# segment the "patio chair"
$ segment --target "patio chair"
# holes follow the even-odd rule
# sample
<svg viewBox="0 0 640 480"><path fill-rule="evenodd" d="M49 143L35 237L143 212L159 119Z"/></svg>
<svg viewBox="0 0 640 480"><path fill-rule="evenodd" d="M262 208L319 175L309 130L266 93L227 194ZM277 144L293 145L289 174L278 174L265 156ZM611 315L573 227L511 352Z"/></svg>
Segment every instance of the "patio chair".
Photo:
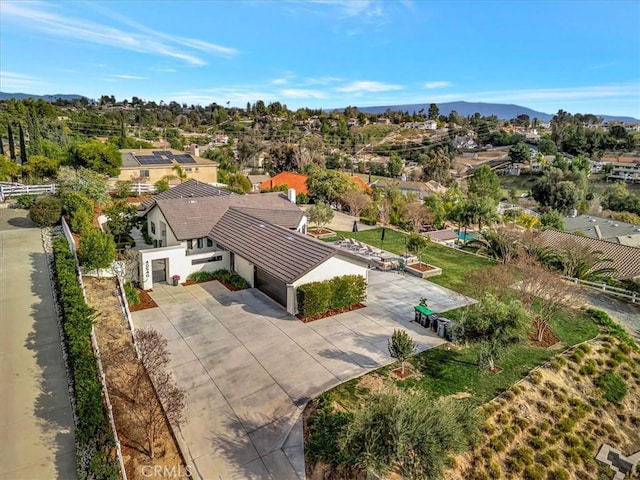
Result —
<svg viewBox="0 0 640 480"><path fill-rule="evenodd" d="M367 246L358 241L356 241L355 244L356 244L355 249L356 250L360 253L363 254L367 254Z"/></svg>
<svg viewBox="0 0 640 480"><path fill-rule="evenodd" d="M366 245L367 251L368 254L372 256L379 256L382 254L382 250L371 247L370 245Z"/></svg>

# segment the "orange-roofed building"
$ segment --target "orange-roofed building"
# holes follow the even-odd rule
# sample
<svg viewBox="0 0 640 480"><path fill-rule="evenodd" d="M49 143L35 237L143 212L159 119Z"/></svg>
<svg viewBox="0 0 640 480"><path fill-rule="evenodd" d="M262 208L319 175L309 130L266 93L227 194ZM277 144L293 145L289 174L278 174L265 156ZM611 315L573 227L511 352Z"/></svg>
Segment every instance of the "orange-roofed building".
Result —
<svg viewBox="0 0 640 480"><path fill-rule="evenodd" d="M282 172L258 185L258 190L266 190L284 185L285 185L289 188L295 189L296 193L303 193L308 196L308 191L306 182L308 177L307 175L288 172ZM353 175L351 178L361 191L366 192L371 188L359 177Z"/></svg>
<svg viewBox="0 0 640 480"><path fill-rule="evenodd" d="M282 172L258 185L258 190L267 190L274 187L285 185L289 188L295 189L296 193L303 193L307 196L308 192L306 183L307 175L288 172Z"/></svg>
<svg viewBox="0 0 640 480"><path fill-rule="evenodd" d="M366 192L370 190L370 188L364 180L357 176L352 176L351 178L356 184L362 192Z"/></svg>

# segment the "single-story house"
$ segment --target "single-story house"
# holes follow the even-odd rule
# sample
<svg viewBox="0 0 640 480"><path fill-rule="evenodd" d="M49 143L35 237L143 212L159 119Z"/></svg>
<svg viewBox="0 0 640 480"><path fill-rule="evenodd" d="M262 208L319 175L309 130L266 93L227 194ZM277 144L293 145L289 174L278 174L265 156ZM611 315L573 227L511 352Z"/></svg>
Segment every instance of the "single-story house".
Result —
<svg viewBox="0 0 640 480"><path fill-rule="evenodd" d="M565 232L573 233L610 242L637 247L640 247L640 226L624 222L617 220L600 217L593 215L578 215L564 217Z"/></svg>
<svg viewBox="0 0 640 480"><path fill-rule="evenodd" d="M426 232L423 234L428 237L431 241L441 243L449 246L453 246L457 243L459 238L457 234L453 231L448 229L439 230Z"/></svg>
<svg viewBox="0 0 640 480"><path fill-rule="evenodd" d="M584 247L588 247L592 251L597 252L601 252L602 258L611 260L601 264L600 267L613 268L617 271L611 277L619 280L640 278L640 248L606 241L575 234L553 230L546 230L539 235L538 240L540 245L554 249L564 248L568 245L573 244Z"/></svg>
<svg viewBox="0 0 640 480"><path fill-rule="evenodd" d="M167 176L176 176L175 166L182 168L188 179L195 179L207 183L216 183L218 163L210 160L200 157L198 145L194 145L189 152L185 152L173 149L156 150L152 149L130 149L120 150L122 157L122 165L119 176L113 180L133 181L139 183L153 184Z"/></svg>
<svg viewBox="0 0 640 480"><path fill-rule="evenodd" d="M148 231L156 247L140 251L140 282L143 289L151 289L154 282L167 281L177 274L183 282L192 272L226 269L239 273L252 287L259 289L293 314L297 313L296 288L302 284L330 279L345 274L360 275L367 279L368 261L306 235L307 218L303 211L288 199L286 194L280 192L243 195L233 194L196 181L188 181L141 203L139 214L147 219Z"/></svg>
<svg viewBox="0 0 640 480"><path fill-rule="evenodd" d="M294 190L298 193L302 193L308 196L307 179L307 175L289 172L281 172L275 176L264 181L257 186L258 190L268 190L275 187L279 187L285 185L289 188ZM361 191L368 191L369 187L359 176L352 176L351 178Z"/></svg>

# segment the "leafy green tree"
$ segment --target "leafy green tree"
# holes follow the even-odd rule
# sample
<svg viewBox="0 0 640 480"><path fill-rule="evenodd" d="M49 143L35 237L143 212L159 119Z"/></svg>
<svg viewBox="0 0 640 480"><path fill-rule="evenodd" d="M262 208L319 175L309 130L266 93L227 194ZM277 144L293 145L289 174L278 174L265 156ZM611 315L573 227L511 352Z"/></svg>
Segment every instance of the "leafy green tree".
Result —
<svg viewBox="0 0 640 480"><path fill-rule="evenodd" d="M469 308L453 327L453 335L456 342L469 343L476 343L480 345L480 351L478 360L480 368L487 368L491 370L495 369L495 362L505 351L507 347L521 342L526 336L531 324L529 316L518 300L511 300L504 303L488 292L478 303Z"/></svg>
<svg viewBox="0 0 640 480"><path fill-rule="evenodd" d="M422 255L429 243L429 238L419 234L415 233L410 235L407 244L407 248L410 252L418 257L418 259L422 260Z"/></svg>
<svg viewBox="0 0 640 480"><path fill-rule="evenodd" d="M33 107L29 111L27 122L29 134L29 151L30 155L38 155L42 154L41 149L41 143L42 139L39 125L38 116Z"/></svg>
<svg viewBox="0 0 640 480"><path fill-rule="evenodd" d="M269 149L268 159L265 163L265 168L273 175L283 172L299 172L301 167L295 145L291 143L286 143L278 142Z"/></svg>
<svg viewBox="0 0 640 480"><path fill-rule="evenodd" d="M468 188L471 196L478 199L490 199L497 205L502 195L502 191L500 185L500 181L497 174L487 165L482 165L481 167L475 170L473 174L468 180Z"/></svg>
<svg viewBox="0 0 640 480"><path fill-rule="evenodd" d="M13 135L11 124L7 124L7 131L9 146L10 159L14 161L16 161L15 145Z"/></svg>
<svg viewBox="0 0 640 480"><path fill-rule="evenodd" d="M405 369L405 360L415 352L417 345L406 331L398 329L394 329L393 335L388 341L388 350L391 357L401 362L401 375L404 375Z"/></svg>
<svg viewBox="0 0 640 480"><path fill-rule="evenodd" d="M531 152L529 146L523 142L520 142L510 148L509 152L509 156L512 163L528 163L531 159Z"/></svg>
<svg viewBox="0 0 640 480"><path fill-rule="evenodd" d="M108 219L106 223L110 233L115 237L116 241L121 241L122 238L130 234L137 217L136 211L136 207L128 203L124 200L118 200L105 209L105 214Z"/></svg>
<svg viewBox="0 0 640 480"><path fill-rule="evenodd" d="M436 148L428 153L419 157L419 161L423 168L423 172L422 177L424 181L428 181L433 180L447 186L450 180L450 176L451 160L444 149L440 148Z"/></svg>
<svg viewBox="0 0 640 480"><path fill-rule="evenodd" d="M403 161L397 153L393 152L390 157L389 161L387 164L387 171L389 175L394 178L398 177L402 173L403 165Z"/></svg>
<svg viewBox="0 0 640 480"><path fill-rule="evenodd" d="M92 228L81 237L78 252L79 261L86 271L98 270L108 268L115 259L116 251L116 245L111 234L103 232L96 228Z"/></svg>
<svg viewBox="0 0 640 480"><path fill-rule="evenodd" d="M58 197L52 196L43 196L38 198L35 203L30 209L29 215L32 221L41 227L49 227L57 224L60 220L62 213L62 202Z"/></svg>
<svg viewBox="0 0 640 480"><path fill-rule="evenodd" d="M440 112L438 105L434 103L431 103L428 110L428 118L431 120L437 120L439 116Z"/></svg>
<svg viewBox="0 0 640 480"><path fill-rule="evenodd" d="M20 125L19 123L19 132L20 152L21 164L24 165L27 161L28 157L23 128L21 123Z"/></svg>
<svg viewBox="0 0 640 480"><path fill-rule="evenodd" d="M312 168L309 173L307 180L307 187L311 198L317 201L332 203L339 202L340 198L348 191L358 189L358 187L347 174L334 170L328 170L316 168Z"/></svg>
<svg viewBox="0 0 640 480"><path fill-rule="evenodd" d="M349 207L350 213L356 217L359 217L361 212L369 207L372 201L370 196L363 192L355 190L348 190L341 196L340 201L345 205Z"/></svg>
<svg viewBox="0 0 640 480"><path fill-rule="evenodd" d="M519 237L516 231L506 226L500 226L487 230L480 236L469 242L470 246L478 247L479 252L497 260L504 264L510 263L516 257L519 244Z"/></svg>
<svg viewBox="0 0 640 480"><path fill-rule="evenodd" d="M339 430L339 459L378 477L386 477L390 470L395 469L405 478L432 480L442 477L449 455L468 450L480 439L479 427L482 422L478 410L469 403L461 402L448 398L433 400L426 391L411 393L403 390L374 393L356 410L354 418Z"/></svg>
<svg viewBox="0 0 640 480"><path fill-rule="evenodd" d="M133 195L133 182L129 180L119 180L115 183L114 190L114 194L113 192L114 197L119 198L125 198L129 197Z"/></svg>
<svg viewBox="0 0 640 480"><path fill-rule="evenodd" d="M543 230L552 229L561 231L565 229L564 218L561 213L556 210L549 210L549 211L542 213L539 218L540 220L540 228Z"/></svg>
<svg viewBox="0 0 640 480"><path fill-rule="evenodd" d="M247 193L251 191L252 187L251 183L246 176L240 173L233 173L228 175L225 182L229 188L231 190L237 193L243 194Z"/></svg>
<svg viewBox="0 0 640 480"><path fill-rule="evenodd" d="M257 156L264 150L264 143L260 135L257 131L252 129L253 130L248 130L239 138L237 146L237 156L239 167L241 168L254 161ZM258 103L256 103L256 108L258 108ZM264 103L261 104L264 108Z"/></svg>
<svg viewBox="0 0 640 480"><path fill-rule="evenodd" d="M21 168L16 162L11 160L4 155L0 155L0 181L15 181L21 174Z"/></svg>
<svg viewBox="0 0 640 480"><path fill-rule="evenodd" d="M322 202L318 202L308 209L307 212L309 218L309 222L319 227L323 227L327 224L333 219L334 215L333 209L329 205Z"/></svg>
<svg viewBox="0 0 640 480"><path fill-rule="evenodd" d="M156 193L161 193L166 191L170 189L169 180L168 178L164 177L163 177L154 184L156 188Z"/></svg>
<svg viewBox="0 0 640 480"><path fill-rule="evenodd" d="M23 175L32 179L52 179L56 177L60 167L60 161L41 155L32 155L29 159L23 166Z"/></svg>
<svg viewBox="0 0 640 480"><path fill-rule="evenodd" d="M540 178L532 187L532 196L542 207L549 207L560 212L565 213L575 207L580 198L579 192L574 182L566 180L560 180L562 176L555 175L553 171L548 174Z"/></svg>
<svg viewBox="0 0 640 480"><path fill-rule="evenodd" d="M69 148L68 160L68 164L77 169L81 167L87 168L96 172L110 176L118 176L122 163L122 158L120 153L115 145L108 143L104 144L96 140L91 140L86 142L73 145Z"/></svg>
<svg viewBox="0 0 640 480"><path fill-rule="evenodd" d="M57 179L61 192L68 191L83 193L85 195L97 204L105 204L109 199L106 177L92 170L80 167L77 171L70 167L62 167L59 172Z"/></svg>
<svg viewBox="0 0 640 480"><path fill-rule="evenodd" d="M539 139L538 148L539 152L544 155L557 155L558 151L557 147L554 141L547 134Z"/></svg>

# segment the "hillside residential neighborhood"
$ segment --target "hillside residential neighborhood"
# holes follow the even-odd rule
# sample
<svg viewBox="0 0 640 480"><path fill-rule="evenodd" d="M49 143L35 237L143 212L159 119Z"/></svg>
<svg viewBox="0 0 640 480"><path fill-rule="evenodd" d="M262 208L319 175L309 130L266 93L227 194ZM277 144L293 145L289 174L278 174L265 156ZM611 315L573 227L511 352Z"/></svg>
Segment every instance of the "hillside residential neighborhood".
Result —
<svg viewBox="0 0 640 480"><path fill-rule="evenodd" d="M301 480L640 480L640 2L617 0L576 2L395 2L384 0L265 2L51 2L0 2L0 348L0 480L98 479Z"/></svg>

